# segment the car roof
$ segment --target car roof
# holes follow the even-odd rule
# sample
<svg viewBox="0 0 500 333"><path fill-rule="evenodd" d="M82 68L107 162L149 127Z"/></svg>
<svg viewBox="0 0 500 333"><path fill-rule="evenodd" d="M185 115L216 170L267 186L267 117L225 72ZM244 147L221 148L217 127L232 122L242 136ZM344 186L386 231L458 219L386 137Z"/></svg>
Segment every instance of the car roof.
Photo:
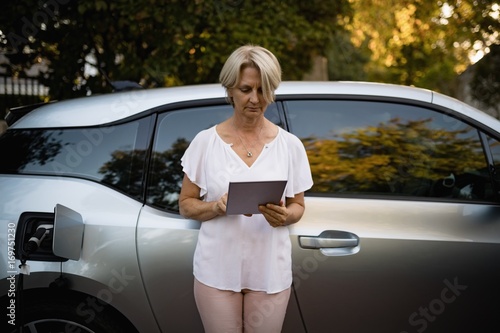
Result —
<svg viewBox="0 0 500 333"><path fill-rule="evenodd" d="M72 127L100 125L120 120L154 108L171 104L212 99L222 99L226 96L224 88L219 84L197 85L136 90L99 95L95 95L52 103L37 108L27 114L10 127L15 128L49 128ZM366 96L404 99L408 101L430 103L454 110L468 117L473 118L500 132L500 121L462 102L444 95L424 89L399 85L367 82L338 82L326 81L322 82L302 81L286 81L281 83L276 92L277 99L299 95L304 97L325 96Z"/></svg>

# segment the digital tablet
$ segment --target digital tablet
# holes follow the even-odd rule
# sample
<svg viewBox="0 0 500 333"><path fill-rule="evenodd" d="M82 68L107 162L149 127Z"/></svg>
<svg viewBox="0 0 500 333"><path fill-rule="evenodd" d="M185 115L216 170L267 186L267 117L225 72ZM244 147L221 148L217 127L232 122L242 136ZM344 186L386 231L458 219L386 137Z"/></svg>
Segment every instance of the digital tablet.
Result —
<svg viewBox="0 0 500 333"><path fill-rule="evenodd" d="M279 204L283 194L287 181L285 180L281 180L277 181L265 181L243 182L230 182L229 186L226 213L227 215L246 214L260 214L258 206L263 204L270 203Z"/></svg>

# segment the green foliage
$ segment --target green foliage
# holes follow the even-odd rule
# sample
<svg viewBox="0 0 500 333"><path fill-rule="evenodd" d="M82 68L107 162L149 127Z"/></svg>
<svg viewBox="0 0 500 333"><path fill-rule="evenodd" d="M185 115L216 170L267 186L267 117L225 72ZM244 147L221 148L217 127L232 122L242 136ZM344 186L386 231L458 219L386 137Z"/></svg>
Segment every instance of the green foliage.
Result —
<svg viewBox="0 0 500 333"><path fill-rule="evenodd" d="M488 47L493 43L499 43L500 20L494 9L499 0L458 0L454 1L392 0L376 0L369 3L361 0L352 0L354 13L353 20L346 22L346 27L351 33L351 37L357 47L362 50L366 44L371 54L370 61L365 64L365 72L368 80L419 86L454 95L456 89L450 82L470 65L469 55L476 46Z"/></svg>
<svg viewBox="0 0 500 333"><path fill-rule="evenodd" d="M350 40L350 35L345 31L339 31L334 34L326 53L328 60L328 74L329 80L345 80L362 81L367 80L367 74L364 68L370 59L370 53L366 41L359 47L355 47Z"/></svg>
<svg viewBox="0 0 500 333"><path fill-rule="evenodd" d="M249 43L262 45L275 53L282 63L284 79L300 79L309 68L312 55L324 54L324 48L334 31L342 30L336 18L350 14L348 0L338 1L297 1L217 0L213 1L149 0L132 1L120 0L110 2L101 0L51 1L26 0L21 3L11 1L4 5L0 17L0 30L4 33L3 46L11 63L8 72L14 75L42 59L48 63L49 71L42 76L43 83L50 87L51 98L61 99L93 93L105 92L111 90L106 78L110 80L130 80L138 82L147 87L217 82L221 67L228 55L240 45Z"/></svg>
<svg viewBox="0 0 500 333"><path fill-rule="evenodd" d="M500 19L494 13L498 0L451 0L446 2L415 0L375 0L370 2L359 0L260 1L254 0L117 0L112 2L101 0L28 0L18 1L11 0L4 2L0 14L0 50L9 57L10 64L5 66L8 74L15 76L35 64L44 62L49 70L40 76L42 83L49 87L52 100L111 91L108 81L127 80L138 82L145 87L166 86L217 82L220 70L227 56L238 46L249 43L262 45L274 52L282 62L284 80L300 80L310 70L312 58L319 55L328 58L329 80L367 80L420 86L454 95L455 88L450 82L470 64L469 53L479 45L485 48L499 43ZM488 77L479 77L485 83Z"/></svg>

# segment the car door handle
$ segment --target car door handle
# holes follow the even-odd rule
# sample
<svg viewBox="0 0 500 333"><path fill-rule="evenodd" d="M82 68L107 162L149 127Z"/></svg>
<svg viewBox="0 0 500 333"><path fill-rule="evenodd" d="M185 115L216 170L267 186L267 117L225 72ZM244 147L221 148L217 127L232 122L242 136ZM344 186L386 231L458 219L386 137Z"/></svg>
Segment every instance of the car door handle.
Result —
<svg viewBox="0 0 500 333"><path fill-rule="evenodd" d="M324 248L333 248L352 247L357 246L359 242L355 239L330 238L317 237L313 237L301 236L300 239L300 243L303 248L315 249Z"/></svg>
<svg viewBox="0 0 500 333"><path fill-rule="evenodd" d="M309 249L319 249L324 254L330 256L336 256L354 254L359 252L359 237L353 233L335 230L328 230L323 232L318 236L299 236L299 243L302 248Z"/></svg>

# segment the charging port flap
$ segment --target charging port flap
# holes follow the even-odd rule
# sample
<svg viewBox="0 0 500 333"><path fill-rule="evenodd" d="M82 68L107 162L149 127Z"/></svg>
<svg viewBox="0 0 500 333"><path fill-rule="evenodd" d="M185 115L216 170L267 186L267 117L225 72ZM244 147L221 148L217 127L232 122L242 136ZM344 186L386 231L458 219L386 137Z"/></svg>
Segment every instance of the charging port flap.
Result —
<svg viewBox="0 0 500 333"><path fill-rule="evenodd" d="M75 260L79 260L81 255L82 246L83 242L84 226L83 220L81 215L75 211L69 208L59 204L55 205L55 213L53 237L53 253L57 256L64 258Z"/></svg>

